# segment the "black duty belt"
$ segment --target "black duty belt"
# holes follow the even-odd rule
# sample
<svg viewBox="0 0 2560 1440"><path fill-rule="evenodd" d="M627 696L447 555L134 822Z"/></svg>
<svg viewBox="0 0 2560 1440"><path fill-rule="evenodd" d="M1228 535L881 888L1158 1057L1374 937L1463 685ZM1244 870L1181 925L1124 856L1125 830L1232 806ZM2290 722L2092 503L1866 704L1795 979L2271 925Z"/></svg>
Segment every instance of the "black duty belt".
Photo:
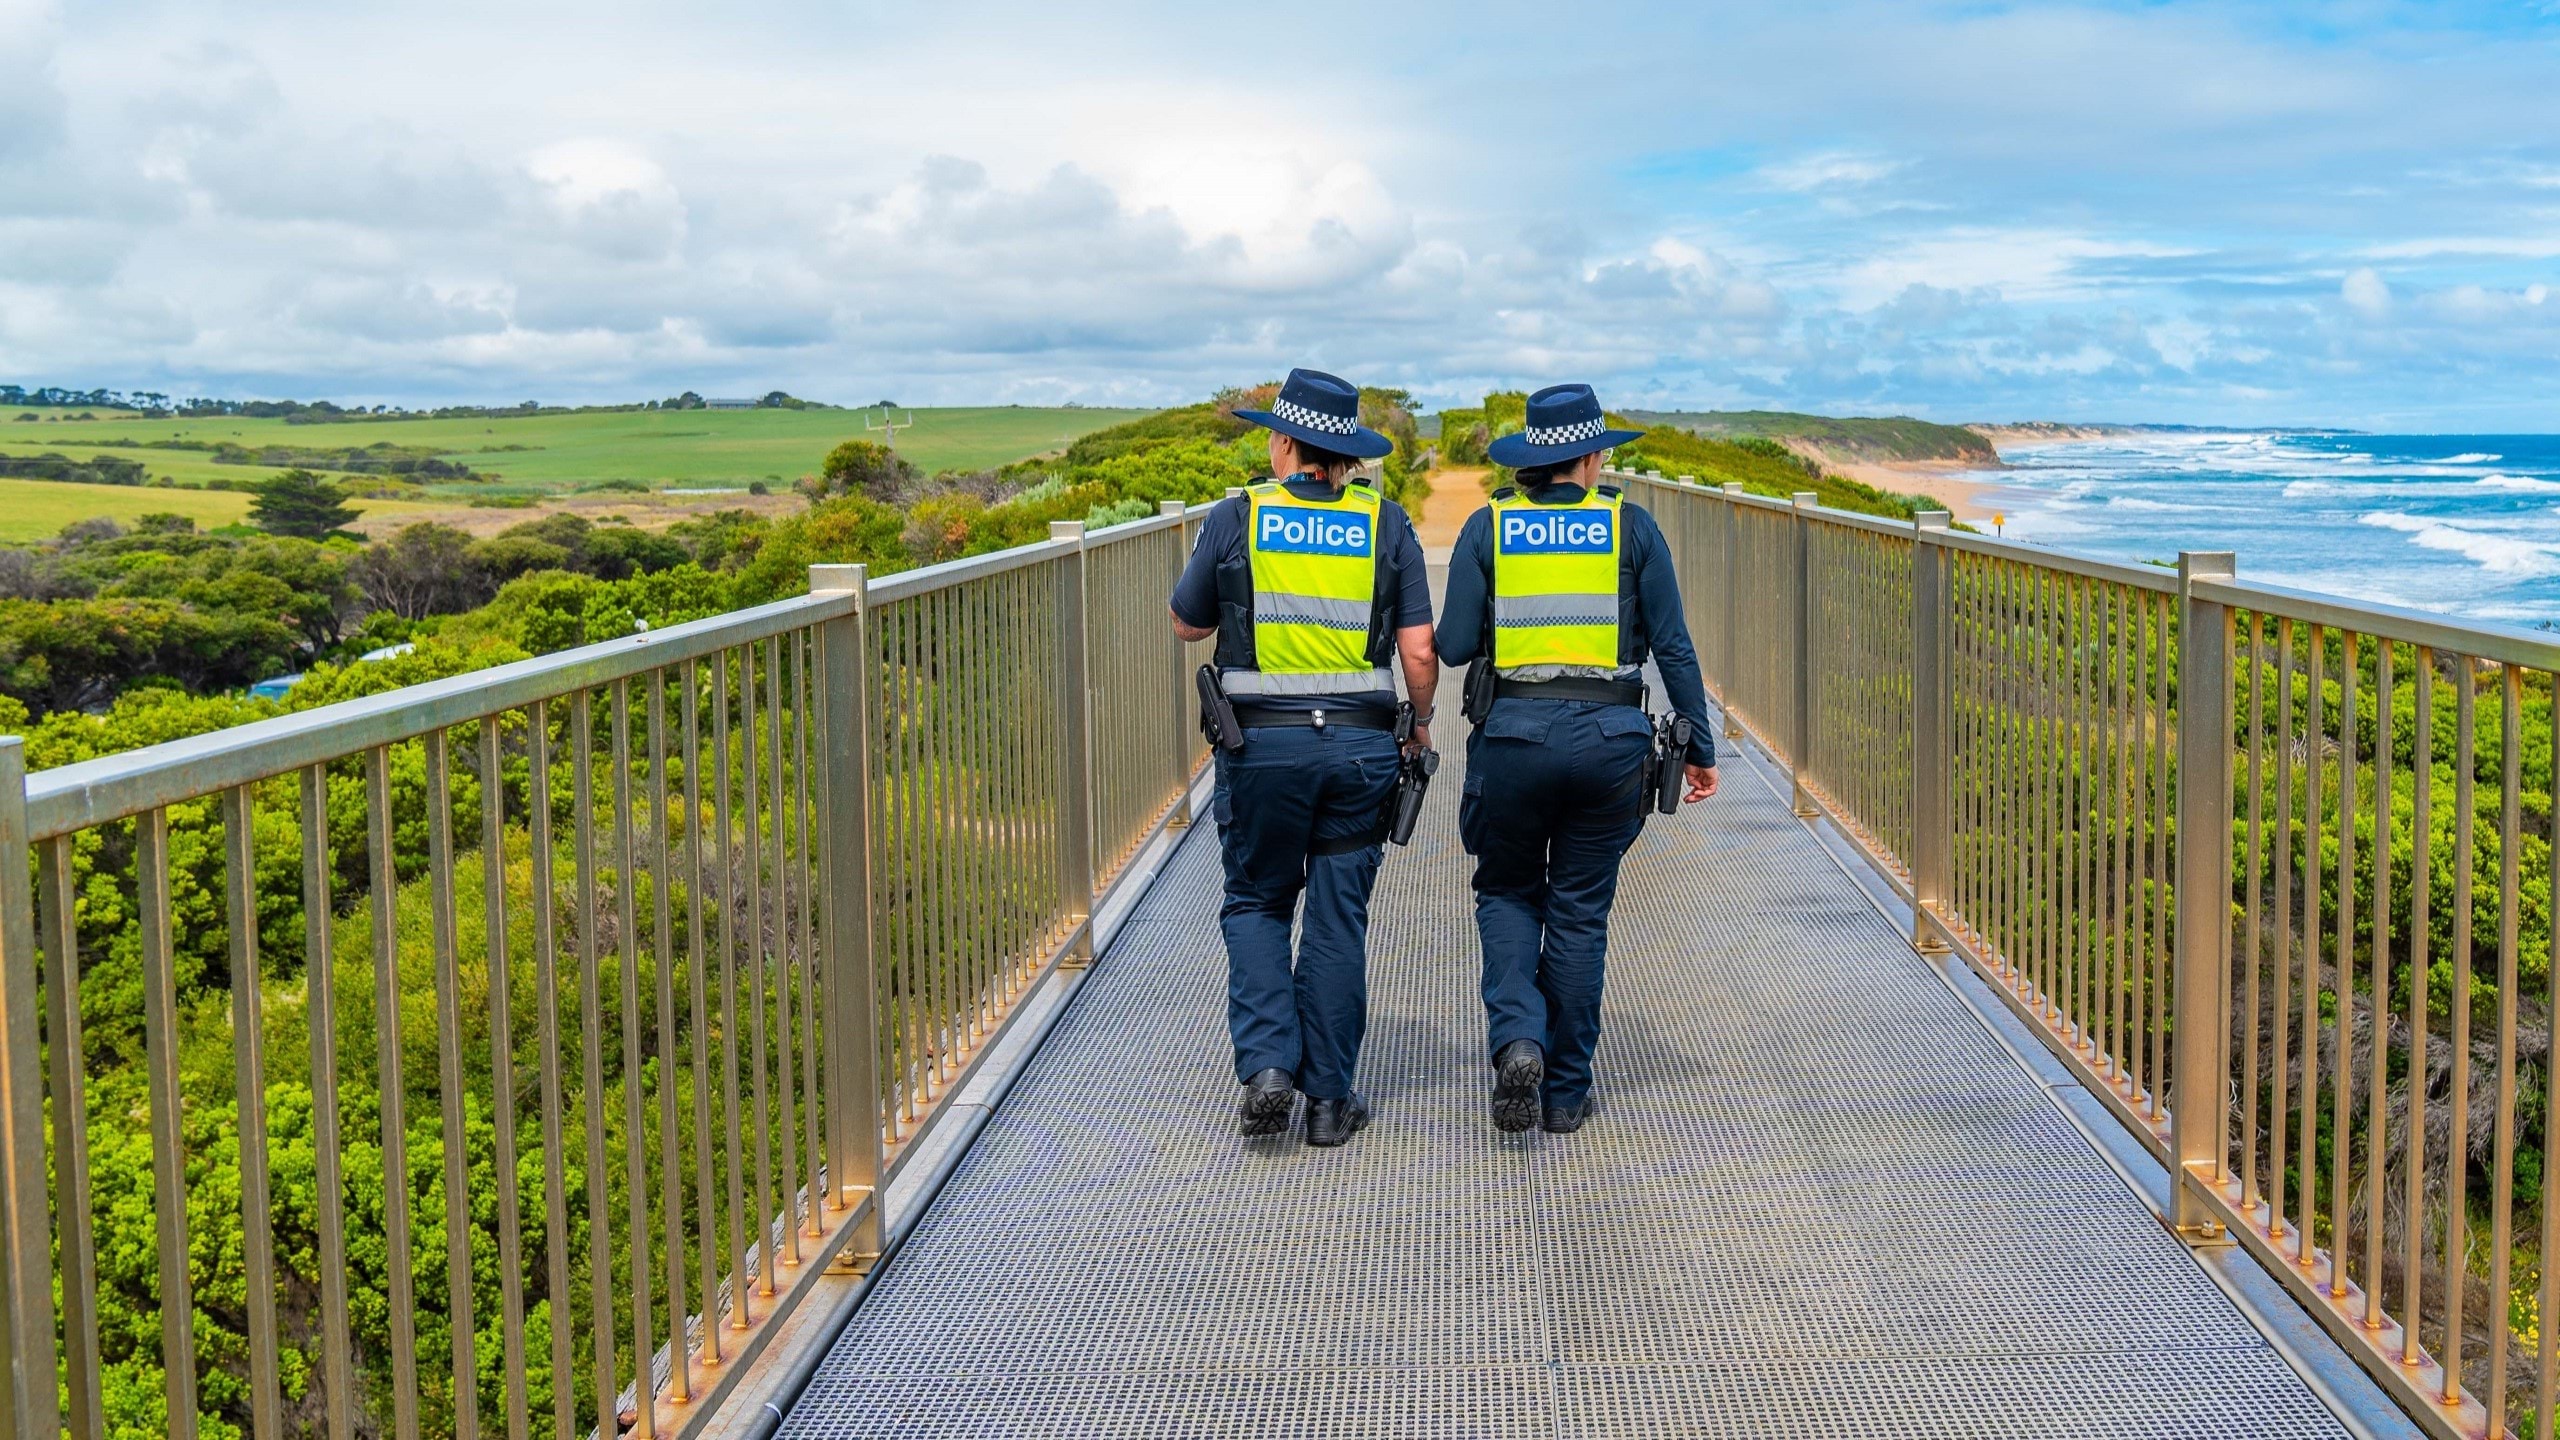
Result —
<svg viewBox="0 0 2560 1440"><path fill-rule="evenodd" d="M1494 688L1495 699L1514 698L1585 702L1643 707L1647 690L1641 682L1605 680L1587 677L1564 676L1540 681L1530 681L1496 677Z"/></svg>
<svg viewBox="0 0 2560 1440"><path fill-rule="evenodd" d="M1371 705L1347 704L1339 708L1299 709L1267 707L1236 699L1233 708L1239 727L1349 728L1393 733L1396 727L1394 713Z"/></svg>

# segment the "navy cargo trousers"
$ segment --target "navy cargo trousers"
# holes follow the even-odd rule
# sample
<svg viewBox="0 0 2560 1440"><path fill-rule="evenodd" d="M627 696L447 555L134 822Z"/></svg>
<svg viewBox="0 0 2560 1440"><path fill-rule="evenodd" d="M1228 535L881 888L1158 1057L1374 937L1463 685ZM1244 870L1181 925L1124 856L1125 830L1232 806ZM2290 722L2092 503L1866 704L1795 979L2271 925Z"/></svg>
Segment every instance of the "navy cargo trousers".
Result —
<svg viewBox="0 0 2560 1440"><path fill-rule="evenodd" d="M1369 900L1382 857L1378 838L1344 849L1341 842L1377 834L1381 812L1397 780L1398 746L1384 731L1339 727L1248 727L1242 753L1217 752L1213 818L1220 825L1225 884L1221 923L1230 961L1229 1014L1238 1081L1272 1067L1292 1073L1300 1090L1312 1098L1337 1099L1349 1096L1366 1022L1366 941ZM1294 956L1290 934L1303 896L1304 912Z"/></svg>
<svg viewBox="0 0 2560 1440"><path fill-rule="evenodd" d="M1588 1095L1600 1023L1608 924L1622 859L1645 822L1639 783L1652 732L1649 718L1633 706L1506 697L1470 737L1460 823L1462 844L1479 859L1473 883L1481 941L1489 1055L1520 1038L1537 1042L1546 1055L1545 1103L1572 1104Z"/></svg>

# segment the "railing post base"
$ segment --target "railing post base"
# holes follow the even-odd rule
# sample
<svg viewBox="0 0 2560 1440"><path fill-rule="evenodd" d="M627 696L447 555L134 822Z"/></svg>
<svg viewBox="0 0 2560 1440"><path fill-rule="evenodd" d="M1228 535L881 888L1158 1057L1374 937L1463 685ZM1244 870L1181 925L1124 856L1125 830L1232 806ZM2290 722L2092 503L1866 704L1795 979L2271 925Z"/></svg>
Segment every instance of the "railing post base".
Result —
<svg viewBox="0 0 2560 1440"><path fill-rule="evenodd" d="M2163 1217L2163 1224L2183 1243L2192 1249L2205 1250L2228 1248L2237 1245L2236 1237L2203 1201L2202 1192L2208 1182L2197 1174L2197 1166L2191 1164L2181 1169L2170 1214Z"/></svg>

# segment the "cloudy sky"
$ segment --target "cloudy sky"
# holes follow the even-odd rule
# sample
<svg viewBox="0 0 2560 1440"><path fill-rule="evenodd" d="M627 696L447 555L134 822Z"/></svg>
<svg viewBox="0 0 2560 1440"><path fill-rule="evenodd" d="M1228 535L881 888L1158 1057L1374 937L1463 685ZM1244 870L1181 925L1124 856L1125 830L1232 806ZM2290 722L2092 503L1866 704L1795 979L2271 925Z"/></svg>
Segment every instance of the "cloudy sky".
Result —
<svg viewBox="0 0 2560 1440"><path fill-rule="evenodd" d="M833 401L1174 403L1303 362L1451 402L1499 385L1590 378L1615 405L1770 406L1953 419L2056 418L2560 431L2560 3L2370 3L1390 5L753 4L0 0L0 380L365 401L563 402L782 389Z"/></svg>

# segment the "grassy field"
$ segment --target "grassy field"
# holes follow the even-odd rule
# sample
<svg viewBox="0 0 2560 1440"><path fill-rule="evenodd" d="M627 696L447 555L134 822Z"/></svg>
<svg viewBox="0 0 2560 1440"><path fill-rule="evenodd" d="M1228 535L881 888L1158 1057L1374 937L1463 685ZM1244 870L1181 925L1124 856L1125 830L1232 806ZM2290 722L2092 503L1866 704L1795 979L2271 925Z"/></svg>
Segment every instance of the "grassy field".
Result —
<svg viewBox="0 0 2560 1440"><path fill-rule="evenodd" d="M252 465L216 464L206 451L105 448L100 441L178 440L336 449L382 443L430 447L498 481L437 484L429 492L454 498L497 490L557 492L616 479L657 487L739 488L760 480L777 488L814 471L827 451L844 438L882 438L864 428L879 412L824 410L597 412L512 418L289 424L280 419L212 418L148 420L128 411L94 410L94 420L69 419L81 411L25 407L0 410L0 455L32 455L52 451L77 458L103 452L141 460L154 478L167 474L179 485L262 479L275 472ZM1143 410L979 407L914 410L915 426L896 435L898 451L925 471L986 468L1059 449L1085 433L1149 413Z"/></svg>
<svg viewBox="0 0 2560 1440"><path fill-rule="evenodd" d="M200 527L210 528L245 520L251 497L240 493L58 483L0 477L0 542L21 542L49 538L74 521L103 516L128 525L141 514L159 512L182 514L196 521ZM373 516L424 514L435 507L409 501L355 501L354 507Z"/></svg>

